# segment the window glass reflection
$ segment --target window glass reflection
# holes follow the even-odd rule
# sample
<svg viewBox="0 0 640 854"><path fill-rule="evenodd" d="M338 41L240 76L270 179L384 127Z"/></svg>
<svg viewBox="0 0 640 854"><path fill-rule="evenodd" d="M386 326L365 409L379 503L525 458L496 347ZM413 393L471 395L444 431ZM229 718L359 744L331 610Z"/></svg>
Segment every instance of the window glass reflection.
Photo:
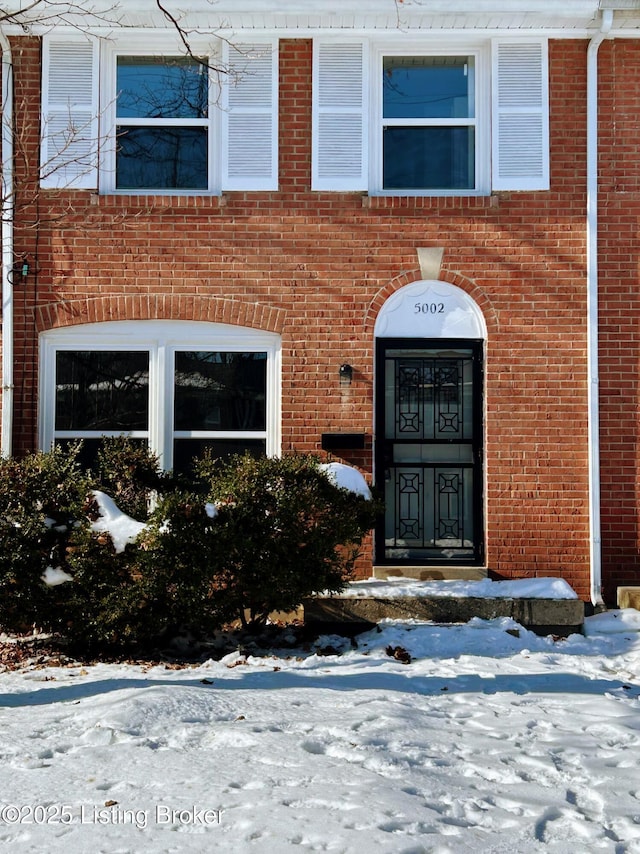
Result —
<svg viewBox="0 0 640 854"><path fill-rule="evenodd" d="M383 164L383 187L391 189L471 189L475 186L475 136L473 127L401 127L389 126L384 129Z"/></svg>
<svg viewBox="0 0 640 854"><path fill-rule="evenodd" d="M212 430L216 431L237 430L264 430L266 426L266 378L267 352L177 352L175 358L175 430Z"/></svg>
<svg viewBox="0 0 640 854"><path fill-rule="evenodd" d="M473 118L473 57L461 56L448 56L426 57L405 56L401 57L386 57L383 62L383 118Z"/></svg>
<svg viewBox="0 0 640 854"><path fill-rule="evenodd" d="M231 455L247 453L255 457L260 457L266 453L266 439L207 439L178 439L174 441L174 455L173 470L182 474L187 474L192 470L194 461L202 458L205 452L209 452L213 458L219 458L223 459Z"/></svg>
<svg viewBox="0 0 640 854"><path fill-rule="evenodd" d="M162 127L133 127L119 126L117 130L116 185L118 189L206 189L208 185L208 159L207 155L208 133L206 128Z"/></svg>
<svg viewBox="0 0 640 854"><path fill-rule="evenodd" d="M101 351L58 351L56 355L56 393L55 430L146 430L148 426L149 386L149 352Z"/></svg>
<svg viewBox="0 0 640 854"><path fill-rule="evenodd" d="M189 57L162 58L156 57L120 56L117 61L117 117L122 118L206 118L208 107L208 68L205 60L199 61Z"/></svg>

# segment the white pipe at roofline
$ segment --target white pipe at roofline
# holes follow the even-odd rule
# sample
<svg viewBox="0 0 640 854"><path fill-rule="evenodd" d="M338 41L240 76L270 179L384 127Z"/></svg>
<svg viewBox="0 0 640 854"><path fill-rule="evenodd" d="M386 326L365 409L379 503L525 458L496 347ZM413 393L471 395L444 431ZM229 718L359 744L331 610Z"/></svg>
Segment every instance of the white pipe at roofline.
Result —
<svg viewBox="0 0 640 854"><path fill-rule="evenodd" d="M2 196L0 204L2 221L1 226L2 254L2 361L1 366L2 400L1 409L0 452L3 457L9 457L12 452L13 411L14 407L14 303L13 296L14 238L13 231L14 209L13 148L13 64L10 44L5 34L0 29L0 49L2 53L2 118L1 122Z"/></svg>
<svg viewBox="0 0 640 854"><path fill-rule="evenodd" d="M598 262L598 51L603 40L607 37L613 22L613 10L607 9L603 13L600 32L591 39L587 53L587 244L587 355L588 411L590 560L590 589L591 601L594 606L603 606L602 589L601 533L600 514L600 441L599 418Z"/></svg>

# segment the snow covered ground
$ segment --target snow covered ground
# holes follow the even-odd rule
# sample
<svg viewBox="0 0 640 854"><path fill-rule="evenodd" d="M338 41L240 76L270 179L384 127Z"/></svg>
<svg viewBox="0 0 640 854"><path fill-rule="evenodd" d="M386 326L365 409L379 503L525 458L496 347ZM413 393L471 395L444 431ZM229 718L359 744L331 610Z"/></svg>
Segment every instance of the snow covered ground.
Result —
<svg viewBox="0 0 640 854"><path fill-rule="evenodd" d="M640 852L640 614L629 610L589 618L586 637L575 635L564 641L536 637L506 619L445 627L431 624L388 623L358 638L355 650L348 641L326 636L315 649L244 658L240 653L184 670L116 664L28 669L0 674L0 844L13 852L119 854L126 852L221 852L227 854L316 851L415 854L419 852ZM389 655L397 646L410 653L409 664ZM342 655L327 655L328 647L344 649Z"/></svg>

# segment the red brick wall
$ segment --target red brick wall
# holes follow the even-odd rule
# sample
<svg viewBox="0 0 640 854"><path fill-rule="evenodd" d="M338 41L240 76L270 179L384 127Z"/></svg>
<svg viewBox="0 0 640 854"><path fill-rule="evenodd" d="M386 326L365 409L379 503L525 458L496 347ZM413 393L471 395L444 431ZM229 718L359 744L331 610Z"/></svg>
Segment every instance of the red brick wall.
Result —
<svg viewBox="0 0 640 854"><path fill-rule="evenodd" d="M308 40L281 41L280 191L269 193L226 193L223 198L100 197L88 192L43 193L38 200L39 229L18 232L18 251L27 253L36 273L17 287L18 374L15 437L18 450L35 444L35 331L61 324L132 317L167 317L221 320L280 331L283 344L283 450L318 451L322 431L367 431L367 449L346 458L371 473L373 323L384 297L419 277L416 247L444 246L442 277L469 292L484 310L489 332L486 357L487 560L489 568L501 577L562 575L587 599L589 582L587 464L585 277L585 42L567 41L551 43L552 186L550 192L501 194L486 198L397 199L310 192L311 44ZM38 65L38 42L24 39L25 51L18 58L17 75ZM355 366L354 382L349 389L339 388L338 367L343 361Z"/></svg>
<svg viewBox="0 0 640 854"><path fill-rule="evenodd" d="M638 139L638 118L640 114L640 45L637 41L615 41L602 43L599 56L600 142L599 166L601 175L599 215L601 230L599 249L600 325L600 385L602 449L601 480L603 560L607 597L615 602L615 587L622 584L640 584L640 375L640 299L638 250L640 211L640 163Z"/></svg>

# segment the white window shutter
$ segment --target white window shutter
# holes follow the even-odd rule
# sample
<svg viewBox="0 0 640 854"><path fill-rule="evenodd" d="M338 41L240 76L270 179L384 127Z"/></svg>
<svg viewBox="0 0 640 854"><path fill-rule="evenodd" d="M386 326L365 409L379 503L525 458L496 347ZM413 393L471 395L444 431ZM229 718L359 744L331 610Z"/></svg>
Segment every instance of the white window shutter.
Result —
<svg viewBox="0 0 640 854"><path fill-rule="evenodd" d="M364 42L341 43L316 41L314 45L313 74L313 127L312 190L351 191L366 190L368 185L368 112L367 107L368 99L366 65L366 46Z"/></svg>
<svg viewBox="0 0 640 854"><path fill-rule="evenodd" d="M278 186L278 58L276 46L272 43L264 44L226 45L224 63L227 74L226 93L222 114L223 142L222 190L276 190Z"/></svg>
<svg viewBox="0 0 640 854"><path fill-rule="evenodd" d="M41 176L42 187L95 189L98 185L99 84L99 42L85 37L66 37L44 36L43 45Z"/></svg>
<svg viewBox="0 0 640 854"><path fill-rule="evenodd" d="M492 189L497 190L540 190L549 188L548 50L546 40L524 41L494 40L493 44L492 83Z"/></svg>

